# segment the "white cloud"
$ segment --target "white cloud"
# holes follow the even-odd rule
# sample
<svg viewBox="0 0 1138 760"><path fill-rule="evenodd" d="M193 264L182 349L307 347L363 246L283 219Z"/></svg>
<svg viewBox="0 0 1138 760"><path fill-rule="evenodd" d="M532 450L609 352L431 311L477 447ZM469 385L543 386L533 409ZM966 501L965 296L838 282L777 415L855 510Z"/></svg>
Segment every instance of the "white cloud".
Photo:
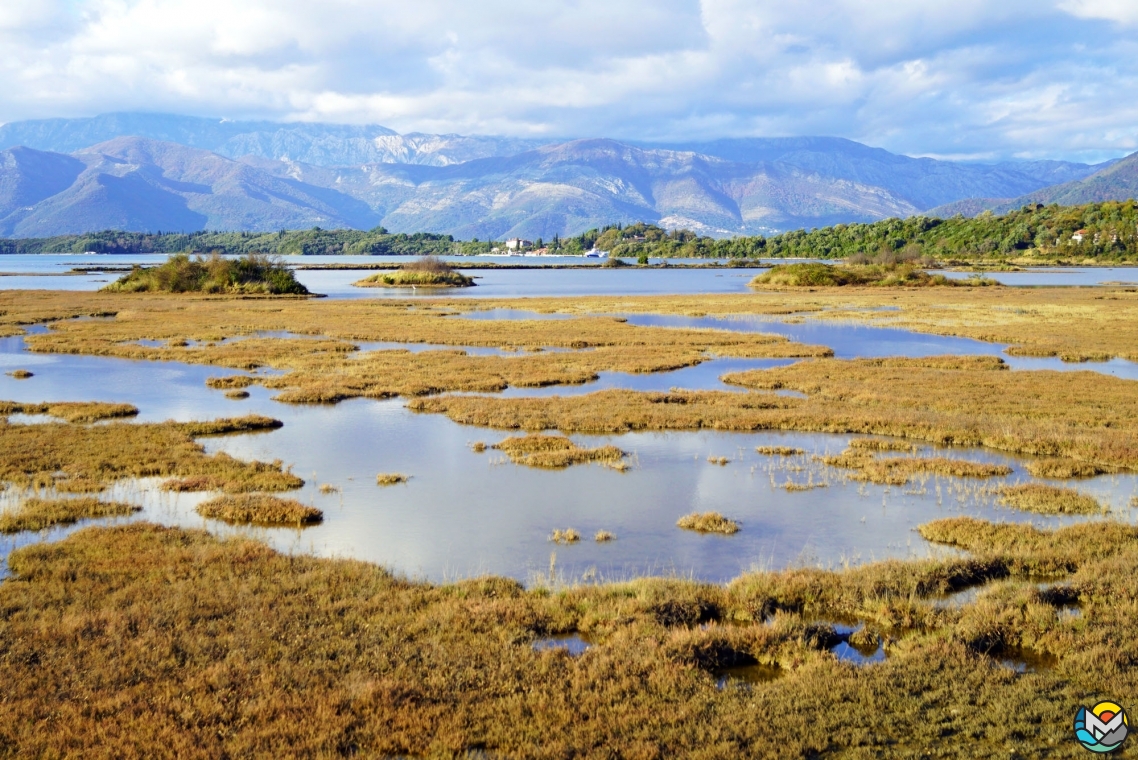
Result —
<svg viewBox="0 0 1138 760"><path fill-rule="evenodd" d="M488 0L323 0L4 0L0 10L0 121L138 109L226 116L381 123L399 130L691 139L764 134L836 134L907 152L950 154L1106 155L1138 147L1138 121L1125 93L1138 92L1134 0L1061 0L1054 7L1027 0L909 0L903 4L864 0Z"/></svg>

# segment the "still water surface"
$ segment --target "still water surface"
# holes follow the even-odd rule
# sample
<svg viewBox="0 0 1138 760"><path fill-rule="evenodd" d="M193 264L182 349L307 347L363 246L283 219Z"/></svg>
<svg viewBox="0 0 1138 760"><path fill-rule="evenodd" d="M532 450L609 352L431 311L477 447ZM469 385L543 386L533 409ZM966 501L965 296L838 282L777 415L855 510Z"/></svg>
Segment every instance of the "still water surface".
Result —
<svg viewBox="0 0 1138 760"><path fill-rule="evenodd" d="M647 573L674 574L721 582L749 569L925 555L945 551L927 545L913 529L927 520L962 514L1048 525L1068 523L1080 518L1043 518L1000 508L983 489L1003 480L977 482L929 477L902 488L851 483L839 471L819 465L811 456L841 452L851 436L790 433L739 434L708 431L572 437L582 446L612 443L629 453L630 471L622 473L591 464L554 472L513 465L492 448L476 454L469 444L502 440L504 433L456 424L442 416L412 414L401 401L350 400L334 406L286 405L270 400L271 392L253 385L249 400L234 401L204 385L205 378L227 370L176 363L26 353L21 338L0 339L0 371L22 366L36 373L29 381L0 376L0 398L21 401L64 400L124 401L140 407L139 421L188 420L261 412L284 421L284 427L269 433L202 439L208 451L264 460L281 459L309 482L293 496L325 510L325 523L305 530L233 528L197 517L192 508L205 495L161 493L154 481L125 483L106 496L128 498L146 507L136 518L260 536L280 549L371 560L411 576L440 580L493 572L531 583L552 575L559 580L616 579ZM726 364L652 376L611 376L577 390L645 381L692 388L715 387ZM1138 493L1138 478L1129 475L1099 477L1078 484L1114 509L1114 517L1131 520L1130 497ZM675 520L686 512L716 510L742 522L743 530L734 536L704 536L676 529ZM1021 460L986 451L958 450L950 455L1012 465L1011 481L1028 479ZM73 527L0 539L0 554L27 542L66 535ZM571 527L582 533L581 544L558 547L547 540L552 529ZM772 459L753 451L762 444L804 448L804 456ZM379 488L374 477L384 471L411 475L407 484ZM589 539L601 528L616 534L616 541L600 545ZM786 491L787 482L824 486L805 491ZM510 389L509 394L549 393L551 389ZM0 503L14 503L19 493L0 494ZM708 457L728 457L726 467L708 463ZM327 495L318 490L323 483L341 489ZM835 344L841 354L857 350Z"/></svg>

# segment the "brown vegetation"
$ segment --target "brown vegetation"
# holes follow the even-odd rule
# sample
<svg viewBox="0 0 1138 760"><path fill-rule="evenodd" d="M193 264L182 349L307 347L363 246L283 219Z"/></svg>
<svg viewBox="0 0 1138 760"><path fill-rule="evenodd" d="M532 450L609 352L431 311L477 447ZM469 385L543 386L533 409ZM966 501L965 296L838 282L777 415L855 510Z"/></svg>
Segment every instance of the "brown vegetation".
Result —
<svg viewBox="0 0 1138 760"><path fill-rule="evenodd" d="M17 369L4 373L7 375L15 379L21 380L22 379L28 379L34 376L32 372L22 369Z"/></svg>
<svg viewBox="0 0 1138 760"><path fill-rule="evenodd" d="M408 482L409 476L397 473L382 473L377 475L377 485L386 486Z"/></svg>
<svg viewBox="0 0 1138 760"><path fill-rule="evenodd" d="M249 398L250 394L248 391L234 389L225 392L225 397L234 400L241 400Z"/></svg>
<svg viewBox="0 0 1138 760"><path fill-rule="evenodd" d="M562 544L572 544L580 541L580 536L579 532L571 528L566 529L555 529L550 536L550 541Z"/></svg>
<svg viewBox="0 0 1138 760"><path fill-rule="evenodd" d="M67 402L25 403L0 401L0 417L6 417L11 414L46 415L73 423L91 423L105 420L126 418L137 415L139 409L129 404L98 402Z"/></svg>
<svg viewBox="0 0 1138 760"><path fill-rule="evenodd" d="M898 457L876 458L861 451L850 449L839 456L821 457L822 461L829 465L857 471L851 479L879 484L896 485L905 485L914 474L926 473L948 476L975 478L989 478L1009 475L1013 470L1008 466L974 462L940 457Z"/></svg>
<svg viewBox="0 0 1138 760"><path fill-rule="evenodd" d="M735 521L727 518L717 512L706 512L704 513L691 513L680 518L676 523L678 527L703 533L718 533L730 535L739 531L741 526Z"/></svg>
<svg viewBox="0 0 1138 760"><path fill-rule="evenodd" d="M1028 483L1002 487L997 492L1000 496L1000 502L1006 506L1021 510L1047 514L1092 514L1104 512L1103 506L1093 497L1074 490L1035 483Z"/></svg>
<svg viewBox="0 0 1138 760"><path fill-rule="evenodd" d="M855 438L850 440L848 445L850 449L861 449L875 451L896 451L911 452L916 450L916 446L910 442L884 439L860 438Z"/></svg>
<svg viewBox="0 0 1138 760"><path fill-rule="evenodd" d="M794 456L803 454L804 450L799 448L786 446L760 446L755 449L757 453L770 456Z"/></svg>
<svg viewBox="0 0 1138 760"><path fill-rule="evenodd" d="M81 519L129 515L141 510L139 506L118 502L106 502L87 497L71 499L26 499L13 509L0 511L0 533L14 533L22 531L36 531L58 525L72 524Z"/></svg>
<svg viewBox="0 0 1138 760"><path fill-rule="evenodd" d="M1090 694L1138 694L1138 671L1124 654L1135 650L1133 575L1138 571L1138 528L1103 522L1044 532L1025 525L994 525L964 518L923 526L925 536L969 550L971 557L883 562L835 572L809 568L747 574L724 587L661 578L529 593L512 580L481 578L443 586L406 581L367 563L279 554L254 541L143 524L84 530L61 542L18 549L9 558L13 576L0 584L0 745L30 756L91 755L208 757L259 755L463 756L469 753L522 757L611 755L660 757L709 756L921 755L933 746L944 757L1072 756L1071 711ZM863 669L839 662L826 649L834 630L816 620L864 620L864 636L883 639L889 658ZM755 661L778 667L783 676L767 683L719 689L708 668ZM532 648L535 637L578 631L594 644L580 657ZM986 582L993 585L978 601L958 609L938 609L925 598ZM1020 648L1053 657L1053 668L1019 675L997 661ZM1056 599L1077 600L1087 613L1076 621L1056 614ZM1059 595L1020 581L1040 574L1065 580Z"/></svg>
<svg viewBox="0 0 1138 760"><path fill-rule="evenodd" d="M533 467L554 468L564 468L574 464L595 462L611 466L620 464L625 454L618 448L610 445L589 449L579 447L567 437L554 435L527 435L508 438L494 445L493 448L503 451L515 463Z"/></svg>
<svg viewBox="0 0 1138 760"><path fill-rule="evenodd" d="M598 543L606 543L615 540L616 536L611 532L604 530L598 530L594 536L594 540Z"/></svg>
<svg viewBox="0 0 1138 760"><path fill-rule="evenodd" d="M321 510L305 505L295 500L259 493L227 495L204 501L196 507L196 511L204 517L237 524L280 525L306 525L320 522L324 518Z"/></svg>
<svg viewBox="0 0 1138 760"><path fill-rule="evenodd" d="M572 397L506 398L463 396L417 399L409 403L410 409L444 414L461 423L508 429L614 433L644 430L786 430L883 435L955 446L983 446L1021 454L1064 458L1112 468L1138 468L1138 384L1128 380L1076 372L1011 372L995 357L932 357L923 359L812 360L785 367L727 375L724 380L759 390L796 389L808 395L805 399L762 393L698 392L676 391L665 393L610 390Z"/></svg>
<svg viewBox="0 0 1138 760"><path fill-rule="evenodd" d="M470 287L476 284L472 278L462 274L445 261L433 256L427 256L401 266L398 270L391 272L381 272L354 283L357 287L408 287L439 288Z"/></svg>
<svg viewBox="0 0 1138 760"><path fill-rule="evenodd" d="M1108 468L1088 462L1056 458L1048 458L1027 462L1026 468L1033 476L1045 478L1065 479L1093 477L1108 472Z"/></svg>
<svg viewBox="0 0 1138 760"><path fill-rule="evenodd" d="M281 469L280 463L242 462L223 453L207 456L195 437L272 429L282 423L256 415L239 418L200 422L128 423L115 422L104 425L53 423L30 425L0 424L0 480L22 487L54 487L65 492L94 492L117 480L132 477L175 477L164 486L170 490L221 490L232 493L254 491L281 491L301 487L304 481ZM83 404L47 405L41 412L86 421L118 416L125 412L116 405ZM7 413L26 410L29 406L0 401L0 409ZM35 414L37 405L29 405Z"/></svg>

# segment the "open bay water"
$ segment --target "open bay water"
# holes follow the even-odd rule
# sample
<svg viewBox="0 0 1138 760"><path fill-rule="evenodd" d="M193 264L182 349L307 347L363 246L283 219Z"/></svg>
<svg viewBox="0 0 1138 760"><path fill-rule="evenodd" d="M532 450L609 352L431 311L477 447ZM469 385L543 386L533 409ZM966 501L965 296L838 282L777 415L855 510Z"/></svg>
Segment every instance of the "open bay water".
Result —
<svg viewBox="0 0 1138 760"><path fill-rule="evenodd" d="M208 452L223 451L242 459L281 460L307 481L303 489L288 495L325 510L324 524L304 529L236 528L195 515L193 507L209 495L164 493L155 480L123 482L104 496L126 499L145 506L137 516L99 523L139 519L259 537L281 550L373 561L405 575L440 581L488 573L506 575L526 582L622 579L645 574L666 574L722 582L754 568L779 568L798 564L831 566L891 557L921 557L950 551L927 544L914 529L928 520L961 515L1053 526L1096 517L1044 517L1001 508L986 488L1029 479L1022 459L978 449L952 449L950 456L1011 465L1013 475L984 481L922 476L903 488L854 483L813 457L842 452L851 436L785 432L733 433L710 431L571 437L581 446L615 445L628 453L629 471L619 472L597 465L580 465L562 470L540 470L513 464L492 447L476 454L472 442L497 443L508 433L452 423L446 416L411 413L403 400L349 400L336 405L286 405L271 400L271 391L252 385L249 399L235 401L205 386L206 377L233 373L218 367L27 352L20 337L0 339L0 371L26 367L36 375L24 381L0 375L0 399L20 401L87 400L129 402L140 408L139 421L188 420L261 413L284 421L284 428L266 433L201 439ZM654 375L607 374L598 382L570 388L510 389L511 396L587 391L602 387L716 387L723 371L785 360L718 360L698 367ZM1111 519L1134 520L1128 500L1138 492L1136 475L1109 475L1074 484L1112 507ZM674 521L687 512L716 510L740 522L744 528L734 536L700 535L678 529ZM0 538L0 555L29 542L63 537L80 526ZM581 543L562 547L547 540L552 529L574 528L582 534ZM805 454L786 458L758 455L755 446L801 447ZM410 475L408 483L380 488L375 475L389 471ZM590 539L598 529L616 533L617 540L599 545ZM0 495L0 506L13 504L23 495L11 489ZM840 355L859 353L855 347L831 344ZM805 491L787 491L786 484L819 486ZM709 457L727 457L727 465L710 464ZM894 344L891 355L908 350Z"/></svg>
<svg viewBox="0 0 1138 760"><path fill-rule="evenodd" d="M745 293L749 282L762 269L691 269L688 264L707 263L701 260L670 259L668 269L601 269L602 260L576 257L479 257L442 257L460 266L471 261L497 263L528 268L493 270L466 269L461 271L476 278L478 286L444 291L446 297L494 298L617 295L653 295ZM121 272L68 274L72 268L111 267L160 264L168 257L164 254L12 254L0 256L0 279L0 289L95 290L121 276ZM1069 267L1036 269L1020 272L994 272L984 276L1010 286L1089 286L1118 282L1138 283L1138 267ZM406 298L419 293L410 289L357 288L352 283L375 273L367 270L297 270L297 279L312 291L333 298ZM393 256L298 256L285 259L292 266L333 264L404 263L410 258ZM590 265L591 269L541 269L541 265ZM946 276L963 279L971 275L963 272L944 272ZM436 292L420 294L427 297L441 294Z"/></svg>

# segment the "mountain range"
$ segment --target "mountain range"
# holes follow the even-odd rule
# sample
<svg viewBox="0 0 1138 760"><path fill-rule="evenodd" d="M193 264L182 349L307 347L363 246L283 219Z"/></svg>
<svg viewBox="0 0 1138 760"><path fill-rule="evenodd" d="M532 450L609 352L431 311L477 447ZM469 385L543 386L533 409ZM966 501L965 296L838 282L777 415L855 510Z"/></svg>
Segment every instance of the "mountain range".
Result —
<svg viewBox="0 0 1138 760"><path fill-rule="evenodd" d="M449 233L463 239L569 235L607 223L645 221L717 236L757 234L918 214L973 213L1023 202L1077 202L1138 195L1136 157L1095 166L1058 161L977 164L908 157L840 138L754 138L666 144L635 144L605 139L543 141L484 136L398 134L384 127L232 121L170 115L127 113L80 119L28 121L0 125L0 236L37 237L105 229L150 230L262 230L348 227Z"/></svg>

